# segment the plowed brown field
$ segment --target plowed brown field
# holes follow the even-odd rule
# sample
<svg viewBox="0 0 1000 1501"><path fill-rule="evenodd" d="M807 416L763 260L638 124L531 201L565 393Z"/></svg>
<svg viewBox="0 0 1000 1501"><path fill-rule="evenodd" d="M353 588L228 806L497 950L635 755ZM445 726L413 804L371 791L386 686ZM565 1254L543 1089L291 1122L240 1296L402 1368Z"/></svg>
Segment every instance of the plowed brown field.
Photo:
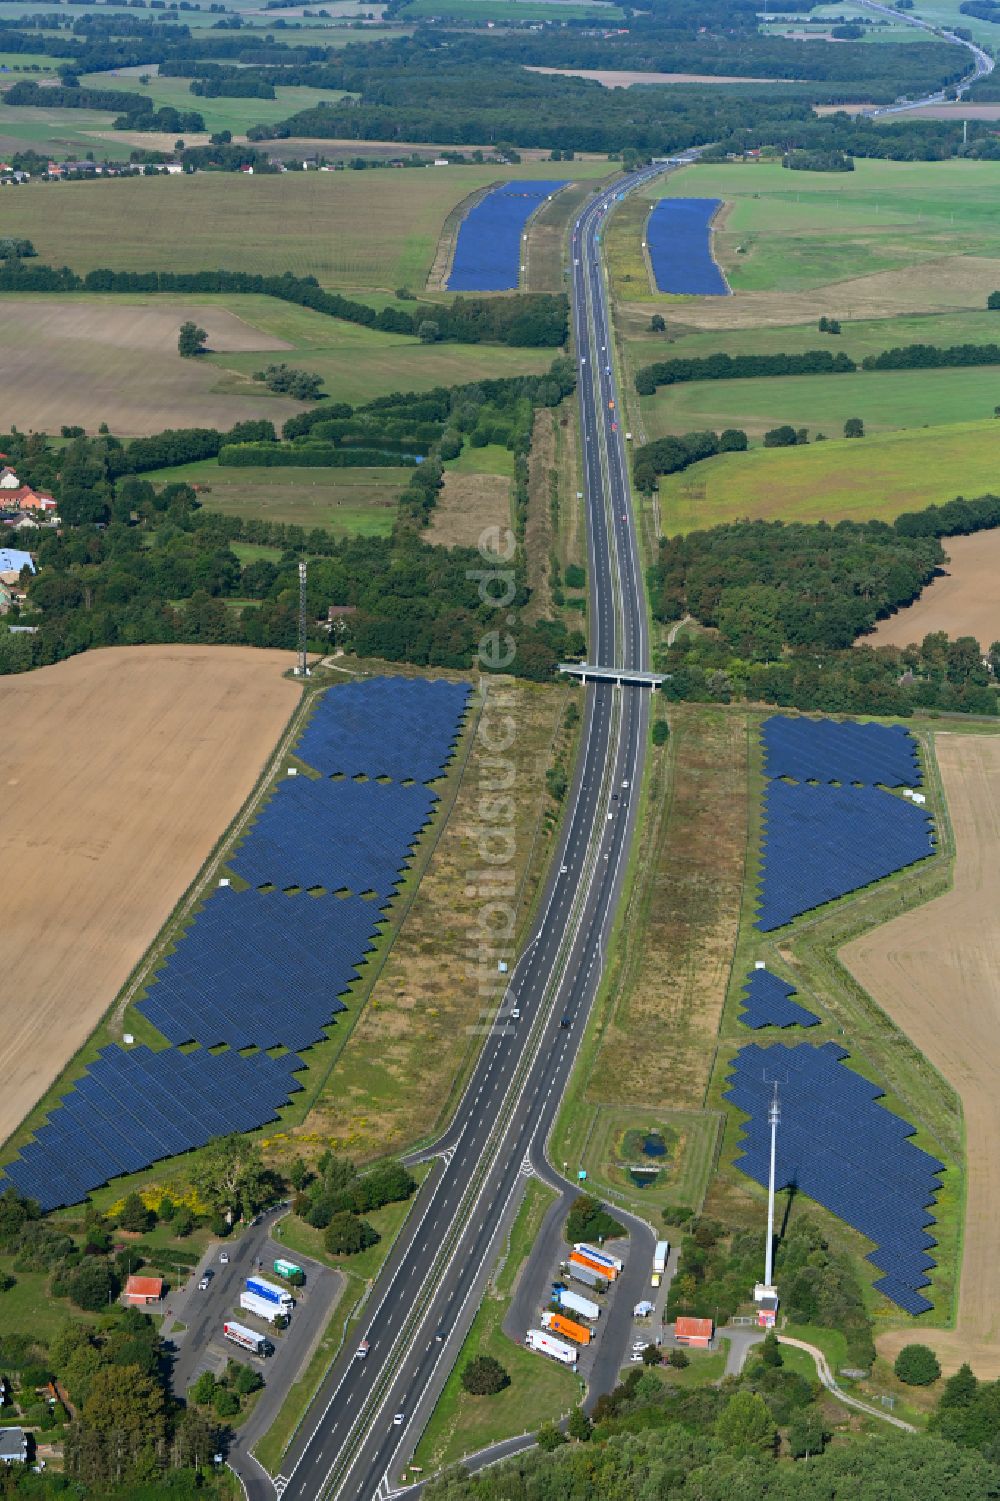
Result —
<svg viewBox="0 0 1000 1501"><path fill-rule="evenodd" d="M298 690L280 675L289 665L289 654L248 648L153 646L95 651L27 675L3 678L3 749L0 758L0 1002L0 1142L14 1130L86 1039L248 795L298 700Z"/></svg>
<svg viewBox="0 0 1000 1501"><path fill-rule="evenodd" d="M1000 528L968 536L945 538L943 544L949 560L942 575L925 588L918 600L880 623L872 634L863 638L864 644L874 646L891 644L902 647L921 641L928 632L945 631L952 637L970 635L976 638L984 651L1000 637L1000 606L995 587L1000 561L1000 532Z"/></svg>
<svg viewBox="0 0 1000 1501"><path fill-rule="evenodd" d="M1000 860L1000 738L938 734L935 745L955 835L957 853L952 891L848 944L840 955L849 969L903 1031L951 1083L963 1102L967 1141L967 1196L958 1316L955 1330L921 1329L916 1337L936 1350L946 1372L968 1359L980 1378L1000 1378L1000 1180L997 1161L1000 1122ZM891 1358L915 1337L912 1330L885 1334L878 1339L879 1352Z"/></svg>

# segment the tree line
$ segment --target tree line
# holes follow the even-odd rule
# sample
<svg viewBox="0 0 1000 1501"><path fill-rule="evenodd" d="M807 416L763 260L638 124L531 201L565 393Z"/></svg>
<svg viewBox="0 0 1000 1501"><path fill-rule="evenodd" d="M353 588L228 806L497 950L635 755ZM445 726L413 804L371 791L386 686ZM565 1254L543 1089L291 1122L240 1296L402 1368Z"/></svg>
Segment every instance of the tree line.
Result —
<svg viewBox="0 0 1000 1501"><path fill-rule="evenodd" d="M101 267L80 275L69 269L25 264L21 259L0 261L0 291L116 293L127 292L199 293L203 292L248 293L272 296L329 316L381 331L417 336L424 321L433 321L439 340L467 343L496 343L521 347L559 347L566 342L568 327L568 302L564 293L518 293L489 298L458 296L449 304L415 302L414 312L390 305L377 312L368 305L321 288L313 276L267 275L221 270L186 273L163 271L124 272Z"/></svg>
<svg viewBox="0 0 1000 1501"><path fill-rule="evenodd" d="M977 344L970 343L942 348L928 344L919 343L906 346L896 347L863 358L861 367L866 370L893 370L946 368L998 364L1000 360L1000 347L997 343Z"/></svg>
<svg viewBox="0 0 1000 1501"><path fill-rule="evenodd" d="M710 431L691 433L680 436L668 436L636 447L633 459L633 476L636 487L648 494L655 489L658 476L680 471L701 460L723 452L747 451L748 443L746 432L736 429L726 429L718 435Z"/></svg>
<svg viewBox="0 0 1000 1501"><path fill-rule="evenodd" d="M857 370L855 362L842 352L833 353L829 350L813 350L800 353L749 354L735 355L716 353L708 356L673 359L655 362L638 370L635 379L636 390L641 395L653 395L659 386L692 381L816 374L847 373Z"/></svg>

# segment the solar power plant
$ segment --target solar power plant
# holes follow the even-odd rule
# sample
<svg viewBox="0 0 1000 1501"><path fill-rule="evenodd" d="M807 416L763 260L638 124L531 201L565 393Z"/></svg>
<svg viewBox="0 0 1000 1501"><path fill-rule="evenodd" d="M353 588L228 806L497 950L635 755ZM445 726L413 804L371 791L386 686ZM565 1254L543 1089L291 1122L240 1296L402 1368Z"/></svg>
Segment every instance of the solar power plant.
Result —
<svg viewBox="0 0 1000 1501"><path fill-rule="evenodd" d="M741 1049L732 1063L733 1080L725 1098L751 1118L743 1125L744 1150L736 1165L762 1186L768 1184L770 1137L768 1114L775 1081L779 1089L781 1117L777 1132L776 1187L794 1186L877 1244L867 1259L884 1274L874 1286L912 1315L925 1312L933 1305L921 1290L929 1284L935 1240L927 1228L936 1222L928 1207L939 1190L943 1164L908 1140L916 1128L877 1102L883 1090L844 1065L845 1050L830 1042L819 1047L804 1043L765 1048L753 1043Z"/></svg>
<svg viewBox="0 0 1000 1501"><path fill-rule="evenodd" d="M185 1054L172 1049L155 1053L141 1044L128 1052L114 1045L105 1047L15 1160L2 1170L20 1193L38 1201L43 1212L80 1201L91 1191L117 1176L141 1169L158 1160L203 1145L215 1136L250 1130L270 1122L300 1087L293 1073L304 1065L292 1052L275 1059L263 1052L245 1058L232 1051L216 1054L201 1050Z"/></svg>
<svg viewBox="0 0 1000 1501"><path fill-rule="evenodd" d="M664 198L657 203L650 214L646 228L646 241L657 288L661 292L701 295L728 295L729 290L722 274L711 253L710 223L721 203L720 199L694 198Z"/></svg>
<svg viewBox="0 0 1000 1501"><path fill-rule="evenodd" d="M343 889L391 896L400 882L402 865L431 816L438 796L423 785L405 786L395 783L314 780L302 776L282 780L256 820L247 838L227 862L234 872L255 888L269 883L283 889L296 884L304 889L320 886L331 892Z"/></svg>
<svg viewBox="0 0 1000 1501"><path fill-rule="evenodd" d="M521 238L525 223L544 201L566 185L566 180L536 180L511 181L494 188L470 210L460 226L448 286L452 291L497 291L514 290L518 287L521 259Z"/></svg>
<svg viewBox="0 0 1000 1501"><path fill-rule="evenodd" d="M801 914L933 855L932 821L925 811L876 787L792 785L776 779L766 784L764 795L764 829L762 848L761 900L755 926L764 932L779 928Z"/></svg>
<svg viewBox="0 0 1000 1501"><path fill-rule="evenodd" d="M810 1026L817 1024L819 1020L817 1016L790 998L795 992L794 987L765 969L754 969L750 973L743 987L745 998L741 1001L742 1009L741 1021L753 1029L771 1025L782 1027L793 1025Z"/></svg>
<svg viewBox="0 0 1000 1501"><path fill-rule="evenodd" d="M296 754L313 769L327 776L335 774L378 776L427 782L441 775L451 757L460 732L460 723L472 691L468 685L448 681L381 677L329 689L320 698L296 748Z"/></svg>
<svg viewBox="0 0 1000 1501"><path fill-rule="evenodd" d="M357 979L358 969L371 949L383 916L376 901L331 895L312 897L304 890L291 897L281 890L265 893L217 887L150 986L138 1009L173 1044L196 1041L207 1047L225 1043L234 1048L284 1045L297 1051L319 1041L335 1015L346 1008L339 998Z"/></svg>
<svg viewBox="0 0 1000 1501"><path fill-rule="evenodd" d="M799 718L775 715L763 723L764 774L769 777L785 777L800 781L881 784L888 787L918 787L922 780L915 738L904 727Z"/></svg>

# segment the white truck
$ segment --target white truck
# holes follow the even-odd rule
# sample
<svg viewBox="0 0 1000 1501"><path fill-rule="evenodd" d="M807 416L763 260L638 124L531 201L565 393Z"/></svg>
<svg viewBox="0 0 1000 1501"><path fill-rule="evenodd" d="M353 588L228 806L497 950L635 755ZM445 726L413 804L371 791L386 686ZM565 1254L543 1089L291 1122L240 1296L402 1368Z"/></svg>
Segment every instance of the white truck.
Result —
<svg viewBox="0 0 1000 1501"><path fill-rule="evenodd" d="M569 1313L578 1315L590 1320L595 1320L599 1318L602 1309L597 1303L583 1296L565 1288L554 1288L553 1293L553 1300Z"/></svg>
<svg viewBox="0 0 1000 1501"><path fill-rule="evenodd" d="M603 1250L586 1243L575 1243L573 1249L596 1263L607 1266L614 1269L617 1274L623 1270L624 1263L621 1259Z"/></svg>
<svg viewBox="0 0 1000 1501"><path fill-rule="evenodd" d="M654 1272L661 1275L665 1272L670 1250L669 1242L665 1239L657 1242L655 1247L653 1268Z"/></svg>
<svg viewBox="0 0 1000 1501"><path fill-rule="evenodd" d="M268 1339L264 1335L234 1321L225 1321L223 1328L224 1338L255 1354L265 1356L273 1354L273 1347Z"/></svg>
<svg viewBox="0 0 1000 1501"><path fill-rule="evenodd" d="M253 1276L246 1279L246 1291L266 1300L275 1305L283 1312L290 1313L294 1305L294 1300L291 1294L284 1288L259 1276Z"/></svg>
<svg viewBox="0 0 1000 1501"><path fill-rule="evenodd" d="M240 1295L240 1309L273 1324L277 1320L288 1321L288 1310L275 1303L263 1298L252 1292L243 1291Z"/></svg>
<svg viewBox="0 0 1000 1501"><path fill-rule="evenodd" d="M568 1366L575 1367L577 1362L577 1350L570 1345L540 1329L529 1329L525 1338L528 1348L547 1355Z"/></svg>

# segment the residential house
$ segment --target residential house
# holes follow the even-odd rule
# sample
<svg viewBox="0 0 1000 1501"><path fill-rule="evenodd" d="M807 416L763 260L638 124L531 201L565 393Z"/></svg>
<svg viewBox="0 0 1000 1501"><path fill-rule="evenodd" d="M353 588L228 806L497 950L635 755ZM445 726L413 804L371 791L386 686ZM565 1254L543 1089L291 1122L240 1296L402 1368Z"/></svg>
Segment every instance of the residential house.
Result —
<svg viewBox="0 0 1000 1501"><path fill-rule="evenodd" d="M123 1295L126 1302L133 1306L144 1306L161 1302L163 1295L163 1280L159 1278L133 1274L128 1277Z"/></svg>
<svg viewBox="0 0 1000 1501"><path fill-rule="evenodd" d="M8 1465L16 1463L27 1463L29 1455L28 1444L28 1438L24 1430L19 1427L0 1428L0 1464Z"/></svg>
<svg viewBox="0 0 1000 1501"><path fill-rule="evenodd" d="M34 490L31 486L22 485L15 489L4 489L0 495L0 507L5 510L14 510L24 512L34 512L44 514L57 512L57 504L53 497Z"/></svg>
<svg viewBox="0 0 1000 1501"><path fill-rule="evenodd" d="M20 488L20 481L15 471L6 464L0 468L0 490L15 490Z"/></svg>

